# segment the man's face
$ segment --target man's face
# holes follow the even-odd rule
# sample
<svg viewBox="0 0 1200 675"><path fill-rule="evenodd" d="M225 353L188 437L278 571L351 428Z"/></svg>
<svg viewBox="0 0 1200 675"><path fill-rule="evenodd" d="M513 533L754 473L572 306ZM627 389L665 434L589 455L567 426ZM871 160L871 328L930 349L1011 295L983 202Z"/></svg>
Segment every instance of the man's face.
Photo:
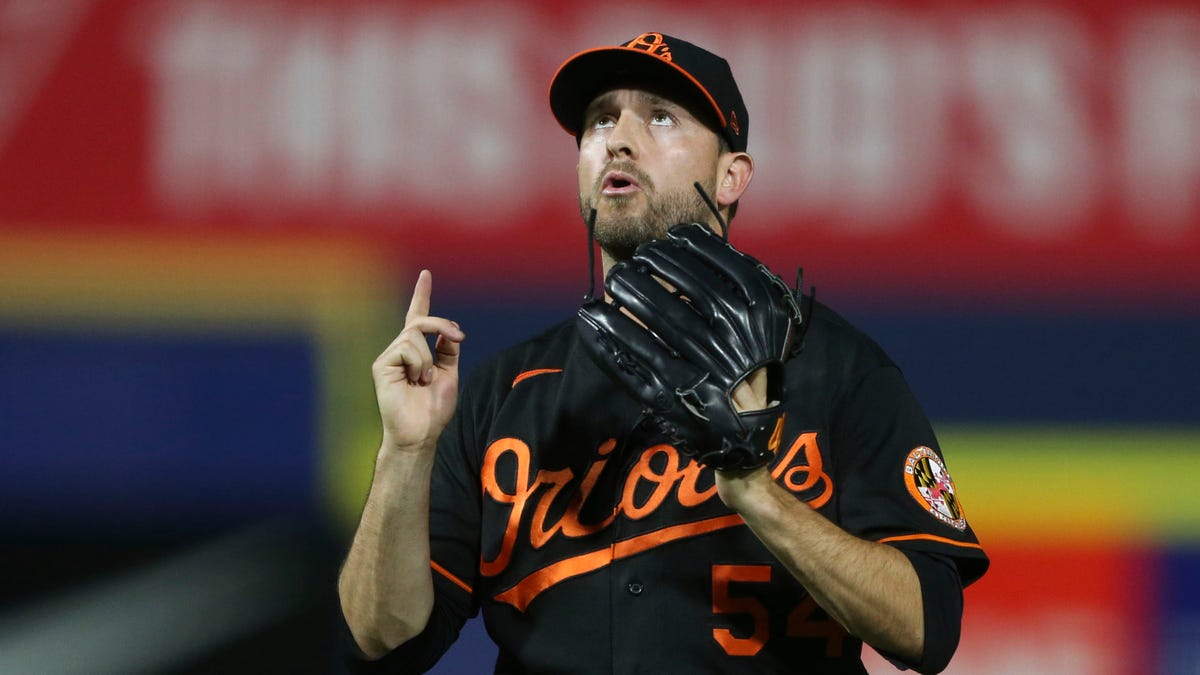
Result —
<svg viewBox="0 0 1200 675"><path fill-rule="evenodd" d="M678 223L714 221L711 212L692 184L698 180L710 197L715 198L721 153L718 135L681 105L643 89L614 89L595 98L585 112L578 167L580 213L586 223L592 208L596 209L595 237L607 254L616 260L627 259L640 243L662 237L668 228Z"/></svg>

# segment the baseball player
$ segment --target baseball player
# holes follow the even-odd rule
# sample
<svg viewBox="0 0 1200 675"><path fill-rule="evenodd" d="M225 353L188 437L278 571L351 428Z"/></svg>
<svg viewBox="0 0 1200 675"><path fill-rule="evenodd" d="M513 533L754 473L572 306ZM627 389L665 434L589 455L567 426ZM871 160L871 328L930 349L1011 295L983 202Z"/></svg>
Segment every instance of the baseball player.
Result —
<svg viewBox="0 0 1200 675"><path fill-rule="evenodd" d="M726 60L679 38L650 32L620 45L583 51L564 62L548 91L553 115L578 142L580 211L603 253L604 293L585 302L576 316L505 352L474 372L459 394L458 359L465 335L456 322L430 314L431 274L420 273L403 330L372 367L384 432L372 486L338 583L353 669L363 672L422 672L452 644L465 621L480 612L499 649L496 673L864 673L860 656L864 641L898 665L926 673L944 669L958 644L964 587L984 574L989 562L968 523L932 428L896 366L870 338L727 242L727 225L753 176L753 159L746 153L749 116Z"/></svg>

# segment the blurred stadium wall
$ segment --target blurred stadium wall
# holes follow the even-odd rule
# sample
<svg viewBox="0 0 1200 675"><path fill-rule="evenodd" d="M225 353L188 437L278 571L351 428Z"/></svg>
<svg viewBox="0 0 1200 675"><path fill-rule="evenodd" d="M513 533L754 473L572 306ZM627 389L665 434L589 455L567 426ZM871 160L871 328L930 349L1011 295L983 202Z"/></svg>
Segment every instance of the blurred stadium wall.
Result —
<svg viewBox="0 0 1200 675"><path fill-rule="evenodd" d="M876 337L902 366L938 427L969 518L994 559L991 574L969 590L964 640L949 673L1171 674L1200 672L1200 127L1200 8L1177 2L925 2L566 4L553 3L210 0L0 0L0 566L0 672L335 673L333 574L369 480L378 435L369 364L398 328L418 269L434 270L434 312L456 319L468 331L464 368L570 313L587 287L584 232L576 217L573 140L556 127L544 100L553 69L576 50L657 30L710 45L731 60L747 101L757 173L732 234L735 242L787 277L798 264L822 298ZM494 651L473 622L438 673L487 671Z"/></svg>

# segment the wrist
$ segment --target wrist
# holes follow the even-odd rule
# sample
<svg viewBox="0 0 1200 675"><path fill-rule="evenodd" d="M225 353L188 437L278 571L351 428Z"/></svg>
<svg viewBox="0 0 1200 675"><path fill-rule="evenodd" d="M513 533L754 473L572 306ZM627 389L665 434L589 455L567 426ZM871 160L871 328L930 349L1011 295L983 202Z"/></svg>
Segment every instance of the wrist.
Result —
<svg viewBox="0 0 1200 675"><path fill-rule="evenodd" d="M767 389L767 382L768 376L766 368L759 368L734 389L731 396L735 409L740 413L753 412L765 409L773 404L768 400Z"/></svg>
<svg viewBox="0 0 1200 675"><path fill-rule="evenodd" d="M430 469L433 464L436 443L408 443L398 442L385 433L376 457L376 472L384 471L395 472L402 466L409 467L408 471Z"/></svg>
<svg viewBox="0 0 1200 675"><path fill-rule="evenodd" d="M417 440L405 439L399 434L393 432L384 427L379 450L381 454L387 453L392 454L430 454L435 450L437 442L436 436L432 439L424 438Z"/></svg>
<svg viewBox="0 0 1200 675"><path fill-rule="evenodd" d="M756 504L761 504L766 500L771 498L771 490L774 485L774 480L767 465L751 469L715 470L715 480L719 496L728 507L740 513L745 509Z"/></svg>

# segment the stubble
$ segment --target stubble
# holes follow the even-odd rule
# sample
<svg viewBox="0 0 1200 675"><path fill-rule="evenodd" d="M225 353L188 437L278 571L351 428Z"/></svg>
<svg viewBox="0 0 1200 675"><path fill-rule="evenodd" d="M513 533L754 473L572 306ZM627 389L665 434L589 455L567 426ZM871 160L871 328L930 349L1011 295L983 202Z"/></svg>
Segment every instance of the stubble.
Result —
<svg viewBox="0 0 1200 675"><path fill-rule="evenodd" d="M590 194L580 196L579 203L581 219L587 224L593 207L599 208L594 230L594 237L604 251L615 260L628 260L640 244L660 238L674 225L694 222L709 223L712 213L694 187L661 192L657 191L649 177L632 165L615 166L611 169L622 171L636 177L641 188L638 193L628 196L606 196L600 194L600 177ZM711 194L712 187L705 187Z"/></svg>

